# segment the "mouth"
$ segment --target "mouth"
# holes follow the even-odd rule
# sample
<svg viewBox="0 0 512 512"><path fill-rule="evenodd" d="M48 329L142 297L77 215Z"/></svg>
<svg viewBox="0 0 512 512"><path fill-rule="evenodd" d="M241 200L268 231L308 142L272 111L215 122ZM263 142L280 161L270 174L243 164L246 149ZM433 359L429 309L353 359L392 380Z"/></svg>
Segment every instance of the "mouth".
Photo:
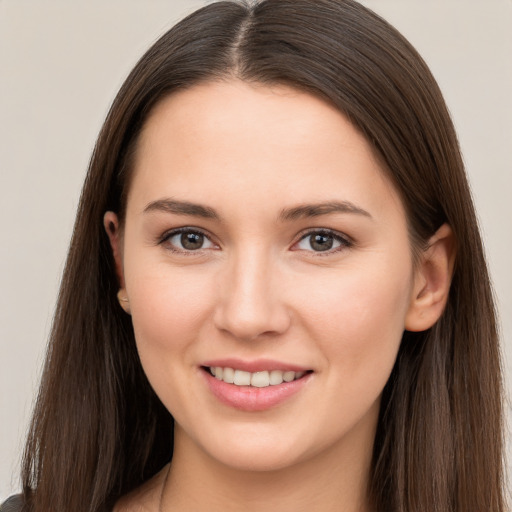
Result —
<svg viewBox="0 0 512 512"><path fill-rule="evenodd" d="M306 371L280 370L277 369L252 372L242 370L229 367L213 366L207 366L202 368L216 378L228 384L232 384L236 386L244 386L249 387L262 388L281 385L283 382L287 383L295 381L302 378L307 374L313 372L310 370Z"/></svg>
<svg viewBox="0 0 512 512"><path fill-rule="evenodd" d="M240 361L224 361L207 363L200 367L208 388L215 398L226 406L246 412L256 412L268 410L290 400L293 396L301 394L301 390L308 386L314 371L302 368L290 366L268 361L264 362L245 363Z"/></svg>

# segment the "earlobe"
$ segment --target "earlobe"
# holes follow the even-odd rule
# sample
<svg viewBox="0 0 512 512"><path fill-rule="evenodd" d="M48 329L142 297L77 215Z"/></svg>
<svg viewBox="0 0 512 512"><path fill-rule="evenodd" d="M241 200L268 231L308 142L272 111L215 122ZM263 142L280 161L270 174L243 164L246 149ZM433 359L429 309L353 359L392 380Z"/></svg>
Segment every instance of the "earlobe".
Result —
<svg viewBox="0 0 512 512"><path fill-rule="evenodd" d="M128 314L131 314L131 310L129 300L126 294L126 288L122 288L118 291L117 295L118 301L123 310Z"/></svg>
<svg viewBox="0 0 512 512"><path fill-rule="evenodd" d="M432 237L429 241L427 249L422 253L420 262L416 271L413 291L409 308L405 321L405 329L411 331L423 331L432 327L442 314L448 299L456 254L455 239L452 230L448 224L443 224Z"/></svg>
<svg viewBox="0 0 512 512"><path fill-rule="evenodd" d="M122 251L122 240L119 220L116 214L111 211L107 211L104 216L103 222L107 235L108 235L113 256L115 263L116 273L120 289L117 294L118 301L123 310L128 314L131 314L130 304L127 295L125 285L123 264Z"/></svg>

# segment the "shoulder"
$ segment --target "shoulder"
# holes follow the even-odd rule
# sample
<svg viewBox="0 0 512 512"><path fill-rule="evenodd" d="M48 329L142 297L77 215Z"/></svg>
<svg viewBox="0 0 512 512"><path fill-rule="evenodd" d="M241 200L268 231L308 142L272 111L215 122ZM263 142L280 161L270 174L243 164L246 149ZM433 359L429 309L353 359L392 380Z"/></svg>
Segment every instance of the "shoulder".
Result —
<svg viewBox="0 0 512 512"><path fill-rule="evenodd" d="M19 495L14 495L7 499L4 503L0 504L0 512L19 512L22 510L23 502L23 498L21 494L17 494Z"/></svg>

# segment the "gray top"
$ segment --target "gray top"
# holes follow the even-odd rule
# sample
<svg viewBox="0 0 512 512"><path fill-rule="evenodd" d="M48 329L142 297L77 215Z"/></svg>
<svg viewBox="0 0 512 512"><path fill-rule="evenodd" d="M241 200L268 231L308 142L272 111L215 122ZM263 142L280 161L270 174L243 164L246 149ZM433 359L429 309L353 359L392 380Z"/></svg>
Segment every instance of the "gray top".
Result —
<svg viewBox="0 0 512 512"><path fill-rule="evenodd" d="M19 512L22 510L23 502L23 498L21 494L17 494L19 495L14 495L7 499L4 503L0 505L0 512Z"/></svg>

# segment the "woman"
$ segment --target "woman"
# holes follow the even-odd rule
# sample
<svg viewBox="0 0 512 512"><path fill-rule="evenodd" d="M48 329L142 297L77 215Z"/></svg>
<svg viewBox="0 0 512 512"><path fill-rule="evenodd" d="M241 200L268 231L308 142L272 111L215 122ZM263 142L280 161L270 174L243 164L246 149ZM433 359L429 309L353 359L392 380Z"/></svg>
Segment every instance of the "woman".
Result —
<svg viewBox="0 0 512 512"><path fill-rule="evenodd" d="M99 137L84 187L52 332L52 341L25 455L24 510L260 510L271 505L283 510L398 511L503 511L500 363L492 299L476 220L453 127L437 85L420 57L391 26L353 1L266 0L252 5L224 1L201 9L170 30L141 59L119 92Z"/></svg>

